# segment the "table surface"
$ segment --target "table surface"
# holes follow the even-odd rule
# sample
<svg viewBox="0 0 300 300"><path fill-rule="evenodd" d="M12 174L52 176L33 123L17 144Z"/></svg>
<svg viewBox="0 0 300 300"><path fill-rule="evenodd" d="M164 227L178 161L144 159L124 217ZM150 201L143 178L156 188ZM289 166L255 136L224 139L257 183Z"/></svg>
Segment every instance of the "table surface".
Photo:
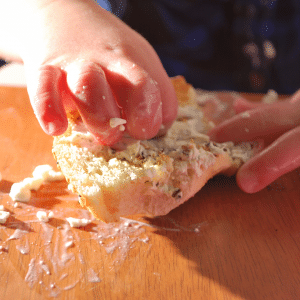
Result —
<svg viewBox="0 0 300 300"><path fill-rule="evenodd" d="M65 219L69 217L91 218L90 214L79 206L76 196L69 192L65 181L46 183L38 192L33 192L30 202L15 208L8 194L12 184L30 176L35 166L44 164L56 165L51 152L52 138L42 132L33 114L25 88L0 87L0 170L2 177L0 184L0 201L11 214L6 224L0 226L0 299L19 299L174 299L245 299L249 300L272 299L300 299L300 174L299 169L284 176L260 192L252 195L243 193L237 186L234 179L218 176L208 182L206 186L190 200L164 217L152 219L123 219L119 223L105 224L96 220L84 228L70 228ZM38 210L53 211L54 217L47 223L38 222L36 215Z"/></svg>

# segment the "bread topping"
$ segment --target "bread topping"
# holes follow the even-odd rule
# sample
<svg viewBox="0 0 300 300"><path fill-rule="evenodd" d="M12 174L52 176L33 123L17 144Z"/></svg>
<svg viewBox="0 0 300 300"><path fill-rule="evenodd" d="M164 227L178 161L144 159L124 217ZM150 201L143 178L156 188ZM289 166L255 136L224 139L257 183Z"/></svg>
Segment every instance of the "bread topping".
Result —
<svg viewBox="0 0 300 300"><path fill-rule="evenodd" d="M123 145L117 145L116 148L125 148L125 150L117 151L109 147L100 145L96 143L92 134L88 132L82 123L72 125L72 134L66 137L62 137L62 139L82 148L87 148L88 151L94 153L96 158L100 156L104 158L109 162L110 159L116 158L120 161L126 161L131 164L145 168L150 159L152 165L156 163L157 157L161 154L169 155L175 159L180 157L181 161L183 154L188 154L189 159L199 160L201 151L201 157L206 156L212 159L211 155L198 149L208 145L210 151L214 154L220 154L225 147L233 159L238 158L245 162L252 156L252 146L248 143L235 145L231 142L221 143L214 143L210 142L210 138L205 134L205 124L202 120L202 113L200 109L194 106L179 107L178 117L165 136L141 141L127 137L122 141ZM120 164L125 166L127 164Z"/></svg>
<svg viewBox="0 0 300 300"><path fill-rule="evenodd" d="M60 137L61 142L65 142L70 143L70 148L72 152L77 152L79 157L85 162L86 171L76 173L78 180L81 184L81 192L88 197L97 197L102 194L100 186L108 187L120 183L129 182L141 178L149 177L152 182L153 189L160 189L164 192L177 197L181 197L182 193L177 191L177 187L171 185L166 174L176 169L179 174L187 175L189 169L193 169L199 178L207 168L215 162L215 157L225 152L234 159L238 159L245 162L251 157L253 151L251 145L248 143L237 145L231 142L221 143L211 142L209 137L204 133L207 129L203 117L202 111L198 105L187 105L179 107L178 117L164 137L158 137L148 140L136 140L127 136L115 146L116 149L101 145L97 143L91 133L89 133L82 122L71 124L73 130L69 135ZM77 191L71 183L70 187L73 192ZM120 123L117 121L113 124L117 127ZM169 159L164 159L167 155Z"/></svg>

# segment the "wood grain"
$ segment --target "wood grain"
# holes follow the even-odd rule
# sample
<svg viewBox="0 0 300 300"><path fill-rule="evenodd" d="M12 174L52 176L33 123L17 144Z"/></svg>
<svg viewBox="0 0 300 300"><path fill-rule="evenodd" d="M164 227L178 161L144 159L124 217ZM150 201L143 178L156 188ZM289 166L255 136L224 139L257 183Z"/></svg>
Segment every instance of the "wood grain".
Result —
<svg viewBox="0 0 300 300"><path fill-rule="evenodd" d="M95 220L84 228L70 228L65 218L69 216L90 218L89 214L78 205L76 196L68 193L66 181L47 183L37 192L33 192L30 202L18 208L14 207L8 193L12 184L30 176L36 165L45 164L56 165L51 152L52 138L43 133L35 118L25 89L0 87L0 170L2 177L0 184L0 201L12 214L5 225L0 225L0 300L24 299L28 300L45 299L227 299L239 300L282 299L300 299L300 174L299 169L284 176L262 191L253 195L244 194L236 185L234 178L215 177L194 197L165 217L152 219L139 218L134 222L126 220L113 224L105 224ZM54 211L54 217L48 224L37 221L36 214L37 210Z"/></svg>

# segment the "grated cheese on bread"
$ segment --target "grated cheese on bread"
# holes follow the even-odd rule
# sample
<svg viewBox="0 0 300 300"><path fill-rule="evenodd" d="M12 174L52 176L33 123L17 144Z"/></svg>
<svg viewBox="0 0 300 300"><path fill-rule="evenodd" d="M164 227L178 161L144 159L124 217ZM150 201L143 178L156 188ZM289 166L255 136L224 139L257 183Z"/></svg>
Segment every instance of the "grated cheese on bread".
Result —
<svg viewBox="0 0 300 300"><path fill-rule="evenodd" d="M187 83L181 75L172 79L176 92L179 104L179 112L176 120L165 136L154 138L150 140L134 140L127 135L113 148L97 144L91 134L86 129L78 113L74 112L69 117L69 128L63 135L54 138L53 151L59 167L69 183L69 188L75 193L79 194L79 201L82 206L90 210L95 217L106 222L116 221L123 216L135 215L156 216L165 215L189 199L202 188L209 179L219 173L233 175L241 165L253 155L252 145L248 143L236 145L232 142L220 143L211 142L206 133L210 126L208 120L204 120L201 107L197 102L195 89Z"/></svg>

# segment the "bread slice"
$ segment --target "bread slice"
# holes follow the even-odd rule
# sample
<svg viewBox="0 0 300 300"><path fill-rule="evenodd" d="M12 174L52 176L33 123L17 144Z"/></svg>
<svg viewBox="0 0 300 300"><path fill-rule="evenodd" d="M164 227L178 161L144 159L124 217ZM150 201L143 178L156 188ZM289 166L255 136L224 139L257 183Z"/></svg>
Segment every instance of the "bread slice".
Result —
<svg viewBox="0 0 300 300"><path fill-rule="evenodd" d="M72 191L79 194L79 200L81 205L89 209L95 217L107 222L116 221L122 216L136 215L155 216L165 215L189 199L202 188L209 179L219 173L233 175L241 165L253 155L252 145L248 143L237 145L231 142L223 143L222 144L211 142L205 133L209 127L209 122L204 120L200 106L197 102L197 94L194 88L185 82L183 77L179 76L172 79L177 95L179 103L179 112L176 120L165 136L142 141L126 137L116 146L119 150L97 144L92 136L86 129L78 113L74 112L69 117L69 129L62 135L54 138L53 151L59 167L65 176Z"/></svg>

